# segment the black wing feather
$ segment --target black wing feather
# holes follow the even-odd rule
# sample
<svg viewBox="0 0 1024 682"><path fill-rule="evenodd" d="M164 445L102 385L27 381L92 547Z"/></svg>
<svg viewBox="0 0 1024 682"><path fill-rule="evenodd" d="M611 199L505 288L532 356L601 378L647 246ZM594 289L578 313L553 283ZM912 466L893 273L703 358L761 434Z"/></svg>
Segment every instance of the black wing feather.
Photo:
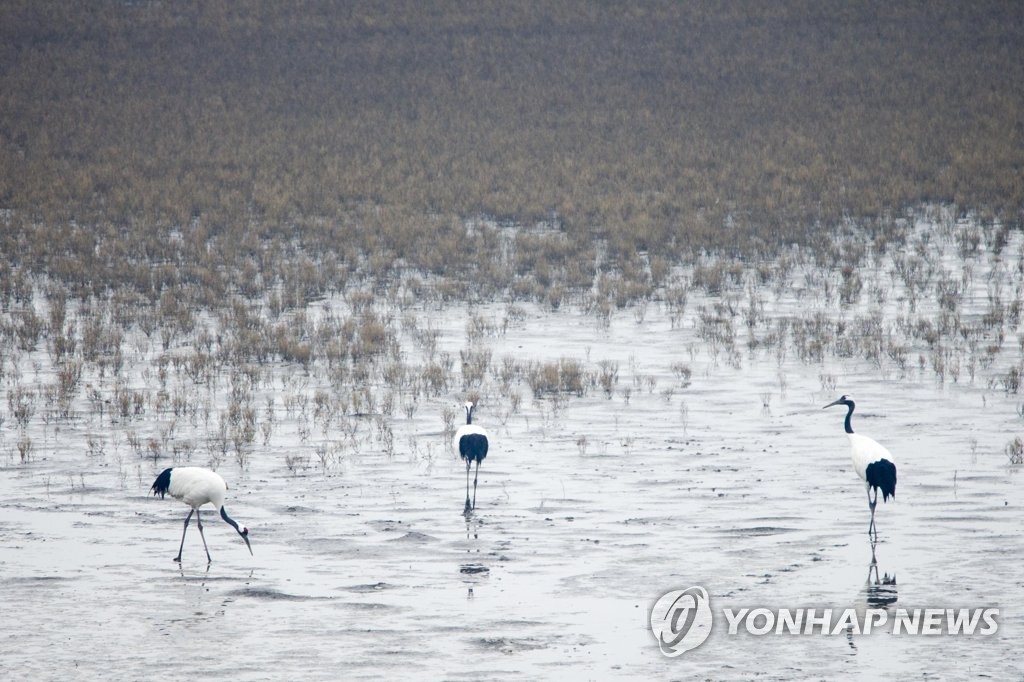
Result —
<svg viewBox="0 0 1024 682"><path fill-rule="evenodd" d="M162 499L165 495L168 492L171 481L171 474L173 467L164 470L156 479L151 488L151 490L154 495L159 494Z"/></svg>
<svg viewBox="0 0 1024 682"><path fill-rule="evenodd" d="M895 491L897 479L896 465L887 459L881 459L873 462L866 467L865 476L868 484L873 487L881 490L883 495L883 501L887 502L890 497L895 498Z"/></svg>

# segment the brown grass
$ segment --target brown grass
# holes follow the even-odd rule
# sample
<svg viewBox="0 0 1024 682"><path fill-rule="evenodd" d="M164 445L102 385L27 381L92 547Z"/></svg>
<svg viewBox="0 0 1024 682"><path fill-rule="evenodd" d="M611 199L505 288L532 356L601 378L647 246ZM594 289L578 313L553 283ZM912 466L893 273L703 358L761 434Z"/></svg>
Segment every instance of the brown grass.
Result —
<svg viewBox="0 0 1024 682"><path fill-rule="evenodd" d="M0 297L25 304L32 294L27 274L46 272L82 299L120 290L143 295L186 328L195 306L217 306L234 294L251 299L273 288L277 309L295 308L356 281L384 289L409 267L434 278L442 298L492 297L506 291L556 306L592 286L601 269L622 273L598 308L649 297L673 264L706 248L732 255L773 251L794 242L822 243L829 228L849 219L885 231L905 209L933 201L976 210L981 221L1020 225L1024 203L1024 67L1017 47L1024 43L1024 6L1006 2L869 4L788 2L759 4L649 2L644 4L540 3L268 3L43 3L15 0L0 4L0 132ZM961 248L978 247L969 235Z"/></svg>

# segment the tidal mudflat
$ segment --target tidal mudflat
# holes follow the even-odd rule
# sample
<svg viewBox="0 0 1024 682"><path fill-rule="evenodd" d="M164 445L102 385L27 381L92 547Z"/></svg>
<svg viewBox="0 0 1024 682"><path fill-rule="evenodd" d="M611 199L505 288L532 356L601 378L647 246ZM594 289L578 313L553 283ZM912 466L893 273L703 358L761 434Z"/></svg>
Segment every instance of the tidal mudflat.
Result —
<svg viewBox="0 0 1024 682"><path fill-rule="evenodd" d="M854 273L794 256L734 271L707 261L677 275L676 296L597 313L585 305L477 304L331 295L286 318L255 305L246 313L307 343L311 355L248 357L227 313L197 313L192 330L164 336L129 326L106 362L82 361L76 377L61 376L82 348L57 361L51 339L4 356L0 488L0 665L36 679L140 679L184 661L206 679L420 679L803 678L896 675L932 678L1021 675L1017 646L1024 618L1021 470L1013 441L1022 428L1020 313L1022 249L1019 240L964 249L963 225L921 225L904 250L870 255ZM649 609L662 593L701 584L718 606L865 608L883 591L888 608L999 607L999 632L988 636L816 635L729 635L721 622L701 647L673 660L662 656L648 626ZM215 467L229 483L228 511L250 529L253 557L229 526L206 513L211 565L192 529L180 565L173 562L186 507L148 494L162 468L185 463ZM841 411L820 409L841 393L857 397L856 428L890 448L900 469L896 501L878 507L874 573L864 486L851 471ZM449 445L466 397L478 401L475 419L491 433L491 450L481 469L476 514L462 516L466 470ZM336 338L353 339L344 358L321 352Z"/></svg>

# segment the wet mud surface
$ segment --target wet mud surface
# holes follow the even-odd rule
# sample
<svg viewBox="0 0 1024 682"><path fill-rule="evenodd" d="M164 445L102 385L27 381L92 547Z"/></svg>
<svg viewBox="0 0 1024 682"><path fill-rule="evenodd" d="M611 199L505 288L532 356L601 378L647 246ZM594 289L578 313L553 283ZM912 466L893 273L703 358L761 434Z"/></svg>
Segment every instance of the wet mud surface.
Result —
<svg viewBox="0 0 1024 682"><path fill-rule="evenodd" d="M1009 464L1003 446L1021 427L1017 396L979 382L938 382L925 371L898 375L861 360L808 362L753 352L735 366L706 350L691 324L676 325L654 304L641 319L623 310L601 325L585 312L532 310L515 326L487 341L495 357L608 359L620 363L620 385L609 399L600 390L562 401L534 400L523 387L522 408L510 414L484 394L474 420L489 429L492 447L481 469L476 514L464 518L465 468L452 452L439 413L462 403L457 389L423 402L413 416L390 416L394 448L387 453L369 436L331 466L286 467L287 453L312 450L282 409L272 439L255 445L243 469L228 457L218 468L229 484L227 509L250 533L254 556L212 510L203 513L213 563L208 567L194 527L188 532L182 564L173 563L186 507L148 495L153 479L172 459L138 458L124 441L109 440L104 455L89 455L83 441L106 423L83 412L78 421L34 427L35 456L25 464L10 456L0 471L0 662L21 679L140 679L186 667L206 680L311 679L606 679L911 677L915 678L1020 677L1018 646L1024 619L1024 523L1021 469ZM715 607L999 607L999 631L990 636L775 636L729 635L721 622L701 647L678 658L664 658L648 626L649 609L662 593L695 585L705 586ZM858 399L854 428L886 445L898 461L897 501L878 506L879 543L871 549L864 486L851 470L840 408L820 409L843 392ZM461 349L468 309L430 310L441 348ZM693 370L685 387L671 368L682 360ZM285 393L278 376L259 389L260 394ZM202 448L188 462L206 465ZM17 436L7 423L6 446ZM141 353L133 371L148 367Z"/></svg>

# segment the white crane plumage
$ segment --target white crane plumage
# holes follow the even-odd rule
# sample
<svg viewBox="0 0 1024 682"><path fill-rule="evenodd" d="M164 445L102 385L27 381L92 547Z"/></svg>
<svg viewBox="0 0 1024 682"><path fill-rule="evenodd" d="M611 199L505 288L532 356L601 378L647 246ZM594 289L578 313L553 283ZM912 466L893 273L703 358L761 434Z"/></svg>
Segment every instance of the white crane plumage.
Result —
<svg viewBox="0 0 1024 682"><path fill-rule="evenodd" d="M466 463L466 500L463 514L468 514L475 509L475 500L479 469L480 464L487 455L489 445L487 431L480 426L472 423L472 418L474 406L474 402L466 402L464 406L466 411L466 423L457 430L454 437L454 445L460 456ZM471 504L469 493L469 476L471 465L475 462L476 470L473 481L473 495Z"/></svg>
<svg viewBox="0 0 1024 682"><path fill-rule="evenodd" d="M151 488L152 493L163 498L168 493L191 508L185 520L181 543L178 554L173 560L180 563L185 536L192 514L195 513L199 530L207 557L208 563L212 561L203 532L203 527L200 516L200 507L208 503L213 505L219 512L222 519L236 530L252 554L247 527L242 527L227 515L224 504L227 485L220 475L208 469L197 467L172 467L164 470L156 479Z"/></svg>
<svg viewBox="0 0 1024 682"><path fill-rule="evenodd" d="M845 394L822 409L842 404L848 408L844 423L844 427L851 446L851 456L854 470L865 483L867 490L868 502L871 513L871 520L869 526L869 534L875 530L874 515L877 502L878 491L882 490L883 502L887 502L890 497L895 498L897 474L894 458L886 448L871 438L853 432L851 418L855 408L855 402Z"/></svg>

